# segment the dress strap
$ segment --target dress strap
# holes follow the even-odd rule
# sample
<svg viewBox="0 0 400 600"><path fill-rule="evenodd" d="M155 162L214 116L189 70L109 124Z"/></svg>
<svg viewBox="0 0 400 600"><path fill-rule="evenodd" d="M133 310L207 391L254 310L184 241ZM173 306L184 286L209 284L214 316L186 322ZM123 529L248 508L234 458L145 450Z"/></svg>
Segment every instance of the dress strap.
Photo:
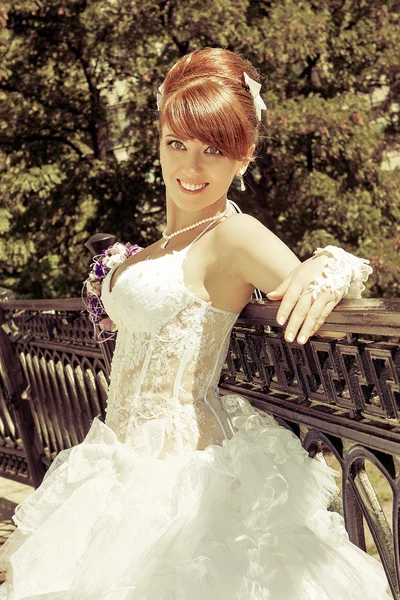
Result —
<svg viewBox="0 0 400 600"><path fill-rule="evenodd" d="M185 256L190 247L209 229L212 225L219 221L213 221L206 226L200 233L188 246L184 248L183 252L183 256ZM263 301L263 297L261 292L257 287L252 294L252 299L258 302ZM232 214L241 213L242 212L238 205L234 202L228 199L228 202L232 210Z"/></svg>
<svg viewBox="0 0 400 600"><path fill-rule="evenodd" d="M189 250L190 247L214 224L220 222L217 220L210 222L200 233L189 245L185 247L185 251Z"/></svg>

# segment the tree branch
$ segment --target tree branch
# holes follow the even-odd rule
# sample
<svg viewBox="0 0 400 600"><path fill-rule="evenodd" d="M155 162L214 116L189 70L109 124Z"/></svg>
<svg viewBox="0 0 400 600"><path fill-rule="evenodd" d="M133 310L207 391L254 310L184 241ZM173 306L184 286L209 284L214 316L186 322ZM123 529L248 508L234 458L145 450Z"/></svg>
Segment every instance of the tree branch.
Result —
<svg viewBox="0 0 400 600"><path fill-rule="evenodd" d="M55 135L32 134L24 136L17 136L12 140L0 137L0 146L8 146L13 148L18 145L19 146L24 142L44 141L48 141L63 144L68 146L76 152L81 158L85 157L84 153L80 150L78 146L63 136Z"/></svg>
<svg viewBox="0 0 400 600"><path fill-rule="evenodd" d="M37 22L46 24L50 27L52 35L49 36L49 30L42 32L38 31L39 35L46 39L46 43L60 44L64 42L79 62L81 66L88 85L91 110L88 129L92 139L94 155L105 163L107 158L107 144L108 130L105 112L102 106L97 80L91 64L86 45L85 34L79 20L79 14L87 8L87 0L82 0L76 7L76 12L74 21L69 14L67 20L62 13L41 15L30 13L14 13L10 27L15 30L34 28Z"/></svg>
<svg viewBox="0 0 400 600"><path fill-rule="evenodd" d="M311 80L312 71L318 62L320 58L320 54L319 53L315 56L317 57L312 58L309 56L306 57L307 65L300 74L299 77L301 79L305 77L307 77L307 79Z"/></svg>
<svg viewBox="0 0 400 600"><path fill-rule="evenodd" d="M107 128L105 116L102 106L99 91L97 85L97 79L90 64L90 60L87 54L87 50L83 42L83 34L78 43L73 34L69 34L68 38L66 41L68 47L80 63L88 85L91 109L91 115L89 123L89 130L91 134L95 156L106 163L107 153Z"/></svg>

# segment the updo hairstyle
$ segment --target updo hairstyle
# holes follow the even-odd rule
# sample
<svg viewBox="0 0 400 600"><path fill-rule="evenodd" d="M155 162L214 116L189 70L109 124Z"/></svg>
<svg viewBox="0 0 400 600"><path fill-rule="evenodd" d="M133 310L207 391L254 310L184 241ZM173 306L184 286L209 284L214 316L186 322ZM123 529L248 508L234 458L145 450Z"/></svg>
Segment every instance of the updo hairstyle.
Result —
<svg viewBox="0 0 400 600"><path fill-rule="evenodd" d="M259 124L252 95L244 80L244 72L259 83L259 75L253 66L237 54L221 48L207 48L201 50L197 50L181 58L169 71L163 84L163 99L160 116L160 128L165 124L179 139L198 139L203 143L217 148L227 157L237 160L253 160L248 151L252 144L257 144Z"/></svg>

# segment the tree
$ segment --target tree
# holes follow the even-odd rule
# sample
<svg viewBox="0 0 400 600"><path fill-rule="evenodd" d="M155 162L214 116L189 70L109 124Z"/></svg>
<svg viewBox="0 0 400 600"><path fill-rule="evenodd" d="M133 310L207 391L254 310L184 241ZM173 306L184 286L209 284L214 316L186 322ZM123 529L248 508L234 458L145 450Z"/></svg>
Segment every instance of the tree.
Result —
<svg viewBox="0 0 400 600"><path fill-rule="evenodd" d="M370 258L375 270L370 286L371 294L393 296L399 294L400 268L400 223L399 172L381 169L386 154L399 148L399 66L396 60L400 2L369 3L363 0L319 1L312 2L239 0L165 1L142 0L6 0L0 14L2 29L0 40L0 197L0 284L13 289L21 297L61 297L78 295L91 258L82 245L93 232L110 231L120 240L144 245L158 239L164 218L162 181L157 154L156 91L169 67L184 53L205 46L222 46L244 54L259 69L264 83L263 94L268 106L265 134L256 162L245 176L249 189L243 195L233 186L231 197L280 236L300 256L305 258L318 246L333 243ZM122 148L126 153L125 160L118 160Z"/></svg>

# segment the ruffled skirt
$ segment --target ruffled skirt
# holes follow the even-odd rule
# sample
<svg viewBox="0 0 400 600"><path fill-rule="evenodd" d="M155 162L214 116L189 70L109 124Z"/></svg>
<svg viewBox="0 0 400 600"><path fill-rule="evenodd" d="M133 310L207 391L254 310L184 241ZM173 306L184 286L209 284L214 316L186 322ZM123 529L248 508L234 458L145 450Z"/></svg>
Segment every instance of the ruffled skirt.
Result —
<svg viewBox="0 0 400 600"><path fill-rule="evenodd" d="M0 599L19 600L375 600L388 599L386 578L380 564L349 541L342 517L326 509L338 490L334 479L335 471L319 461L311 459L294 434L278 424L273 417L252 407L246 400L238 396L224 396L222 401L232 420L236 433L232 438L202 450L160 459L121 442L107 425L95 418L85 439L81 444L60 453L46 475L42 485L17 507L14 519L18 527L0 551L0 568L7 573L7 582L0 587Z"/></svg>

